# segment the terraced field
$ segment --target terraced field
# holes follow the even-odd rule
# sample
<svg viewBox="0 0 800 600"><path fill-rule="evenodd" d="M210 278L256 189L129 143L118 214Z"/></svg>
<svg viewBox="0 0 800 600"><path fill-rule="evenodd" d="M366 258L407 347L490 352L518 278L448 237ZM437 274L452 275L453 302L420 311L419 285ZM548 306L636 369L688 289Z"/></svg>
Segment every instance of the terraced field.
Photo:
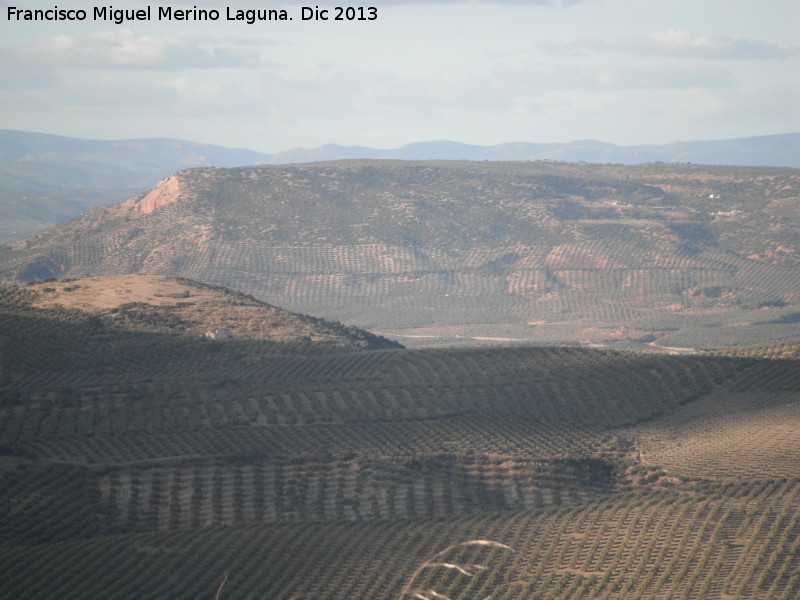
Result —
<svg viewBox="0 0 800 600"><path fill-rule="evenodd" d="M726 390L704 398L641 430L640 435L643 460L688 477L702 477L720 479L743 477L755 472L778 477L792 476L800 470L800 456L796 451L800 446L800 394L793 392L770 393L760 392L737 393Z"/></svg>
<svg viewBox="0 0 800 600"><path fill-rule="evenodd" d="M619 495L614 498L543 511L488 512L447 519L345 521L197 527L149 533L130 533L23 546L2 546L4 598L64 597L169 598L386 598L437 597L522 599L637 598L747 598L790 600L800 592L798 556L798 479L715 485L691 494L672 491Z"/></svg>
<svg viewBox="0 0 800 600"><path fill-rule="evenodd" d="M800 422L800 368L792 346L692 356L556 347L465 349L370 350L309 341L280 342L242 337L211 341L192 330L165 326L163 320L119 320L87 310L32 306L29 289L3 291L0 315L0 575L0 599L87 598L437 599L656 600L792 600L800 595ZM156 316L164 309L154 305L139 308Z"/></svg>

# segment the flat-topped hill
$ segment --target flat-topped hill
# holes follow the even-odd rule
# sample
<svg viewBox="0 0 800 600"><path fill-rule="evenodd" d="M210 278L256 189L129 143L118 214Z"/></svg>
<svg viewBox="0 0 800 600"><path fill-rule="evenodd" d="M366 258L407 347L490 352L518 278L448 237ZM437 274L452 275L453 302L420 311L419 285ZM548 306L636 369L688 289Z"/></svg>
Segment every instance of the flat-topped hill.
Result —
<svg viewBox="0 0 800 600"><path fill-rule="evenodd" d="M800 173L794 169L653 164L632 166L534 162L530 163L346 161L327 163L182 171L160 182L153 190L120 204L94 209L67 223L0 249L0 275L7 281L128 273L172 274L236 289L287 309L350 323L416 344L515 343L581 343L631 347L649 344L688 348L774 344L798 339L800 306Z"/></svg>

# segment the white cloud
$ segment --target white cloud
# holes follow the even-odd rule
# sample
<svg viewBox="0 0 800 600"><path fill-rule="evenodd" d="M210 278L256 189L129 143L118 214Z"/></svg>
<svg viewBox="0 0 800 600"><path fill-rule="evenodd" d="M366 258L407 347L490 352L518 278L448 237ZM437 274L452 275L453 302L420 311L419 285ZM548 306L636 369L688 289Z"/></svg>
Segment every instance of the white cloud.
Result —
<svg viewBox="0 0 800 600"><path fill-rule="evenodd" d="M697 59L781 59L800 56L800 46L786 47L773 43L741 38L733 38L711 34L693 33L683 29L672 28L652 34L610 42L594 38L580 38L570 43L543 43L538 45L539 49L550 53L571 56L585 56L590 53L601 52L621 52L634 55Z"/></svg>
<svg viewBox="0 0 800 600"><path fill-rule="evenodd" d="M594 68L574 66L532 65L524 69L499 66L484 72L461 70L442 70L427 76L403 76L396 73L330 69L301 73L259 72L258 89L253 95L260 103L284 114L296 113L319 119L348 120L358 115L362 118L391 119L407 121L438 116L442 118L455 113L479 115L512 112L522 106L541 101L553 93L582 97L646 91L660 92L681 92L693 90L728 90L737 88L738 83L728 71L704 66L660 65L636 66L613 65Z"/></svg>
<svg viewBox="0 0 800 600"><path fill-rule="evenodd" d="M0 63L11 64L21 68L108 68L131 69L174 70L190 68L245 67L259 66L260 62L258 53L240 46L226 46L206 50L197 43L178 37L167 37L161 38L149 35L138 35L124 28L79 35L64 34L0 49Z"/></svg>
<svg viewBox="0 0 800 600"><path fill-rule="evenodd" d="M485 143L515 139L559 141L590 137L626 143L724 137L797 129L799 100L794 76L800 56L792 27L800 5L794 0L703 0L647 0L640 10L631 12L628 0L377 0L381 19L370 23L278 23L261 26L219 22L135 23L116 27L109 23L29 23L7 28L0 50L0 125L96 137L165 135L278 150L300 144L359 143L388 147L421 139L446 138ZM175 5L222 8L221 0L173 0ZM242 5L298 6L297 0L243 0ZM115 0L114 7L153 4L147 0ZM52 8L46 0L24 0Z"/></svg>
<svg viewBox="0 0 800 600"><path fill-rule="evenodd" d="M682 29L673 28L621 43L619 47L630 52L648 55L668 56L682 58L723 59L779 59L800 55L800 47L787 48L773 43L708 34L693 33Z"/></svg>
<svg viewBox="0 0 800 600"><path fill-rule="evenodd" d="M186 76L182 76L167 83L167 86L177 91L180 95L205 102L215 102L219 100L222 94L222 86L220 82L213 80L209 81L193 80Z"/></svg>
<svg viewBox="0 0 800 600"><path fill-rule="evenodd" d="M77 72L73 74L63 74L49 87L31 87L7 91L0 89L0 104L3 108L3 113L27 112L35 112L43 114L68 114L76 112L85 112L89 113L118 111L122 114L147 114L157 110L170 111L179 99L177 92L162 84L136 76L118 77L114 74L105 72Z"/></svg>
<svg viewBox="0 0 800 600"><path fill-rule="evenodd" d="M552 65L534 64L523 70L511 69L499 70L492 85L503 88L504 92L519 95L534 95L551 91L579 91L594 92L626 90L678 90L694 88L705 88L714 89L735 87L738 83L728 70L704 66L660 64L640 65L607 64L592 67L580 65Z"/></svg>
<svg viewBox="0 0 800 600"><path fill-rule="evenodd" d="M212 117L229 118L233 116L263 116L266 112L263 100L247 86L247 81L228 77L221 71L199 71L188 74L176 74L168 72L153 73L137 71L121 72L89 70L73 70L62 72L50 85L32 85L12 87L0 84L0 113L7 121L14 121L8 115L36 113L51 115L61 115L61 119L71 119L68 115L83 114L87 123L91 125L95 116L116 114L120 121L129 120L134 123L149 117ZM212 73L221 77L210 77Z"/></svg>

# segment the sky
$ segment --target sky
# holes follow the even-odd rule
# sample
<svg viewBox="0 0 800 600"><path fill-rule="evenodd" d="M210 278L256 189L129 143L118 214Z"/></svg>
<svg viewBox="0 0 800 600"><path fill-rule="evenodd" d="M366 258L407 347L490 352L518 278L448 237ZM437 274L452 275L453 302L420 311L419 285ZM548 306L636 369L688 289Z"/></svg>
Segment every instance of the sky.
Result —
<svg viewBox="0 0 800 600"><path fill-rule="evenodd" d="M800 131L800 2L796 0L388 0L304 3L269 0L176 0L172 2L75 0L0 0L0 127L94 139L174 138L268 152L329 144L395 148L412 142L445 140L484 145L512 142L565 142L589 138L624 145L738 138ZM10 16L9 9L55 9L86 10L86 20L31 21ZM144 9L150 6L151 20L94 20L94 8ZM249 23L226 18L249 9L285 10L292 20ZM219 11L219 20L158 20L158 7L196 11ZM375 20L334 21L335 7L374 7ZM328 10L329 20L302 20L303 6Z"/></svg>

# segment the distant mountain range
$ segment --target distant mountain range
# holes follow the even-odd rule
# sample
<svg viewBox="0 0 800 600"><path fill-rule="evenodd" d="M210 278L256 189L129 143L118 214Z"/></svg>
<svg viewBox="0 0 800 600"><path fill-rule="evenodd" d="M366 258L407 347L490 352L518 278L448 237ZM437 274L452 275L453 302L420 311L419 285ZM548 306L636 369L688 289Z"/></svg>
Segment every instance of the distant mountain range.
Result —
<svg viewBox="0 0 800 600"><path fill-rule="evenodd" d="M0 130L0 243L15 240L65 221L93 207L121 201L154 185L159 179L185 168L205 166L230 167L260 164L282 164L354 159L533 161L540 160L575 162L631 164L651 162L792 167L800 167L800 133L794 133L716 141L677 142L663 145L622 146L591 140L574 141L567 143L509 143L490 146L469 145L451 141L434 141L409 144L393 150L330 144L311 149L297 148L271 154L173 139L93 140L11 130Z"/></svg>
<svg viewBox="0 0 800 600"><path fill-rule="evenodd" d="M151 187L161 178L181 169L199 166L238 166L261 162L270 156L249 150L235 149L171 139L114 140L110 141L81 139L52 135L0 129L0 243L23 237L65 221L91 208L120 201Z"/></svg>
<svg viewBox="0 0 800 600"><path fill-rule="evenodd" d="M314 148L295 148L272 154L174 139L93 140L11 130L0 130L0 188L5 189L92 187L99 189L148 188L159 178L181 169L200 166L232 167L259 164L287 164L349 159L525 161L542 160L621 164L634 164L650 162L689 163L712 165L800 167L800 133L792 133L713 141L674 142L669 144L622 146L595 140L581 140L564 143L538 143L516 142L493 145L471 145L448 140L419 142L392 149L328 144Z"/></svg>
<svg viewBox="0 0 800 600"><path fill-rule="evenodd" d="M263 161L272 164L296 163L360 158L414 160L470 160L515 161L549 160L573 162L632 164L651 162L690 163L715 165L800 167L800 133L785 134L716 141L675 142L663 145L621 146L594 140L583 140L566 143L507 143L489 146L471 145L450 141L434 141L409 144L396 149L377 149L359 146L342 146L330 144L311 149L299 148L280 152Z"/></svg>
<svg viewBox="0 0 800 600"><path fill-rule="evenodd" d="M105 189L145 189L150 187L160 178L187 167L208 166L232 167L262 162L271 156L246 149L235 149L174 139L92 140L10 130L0 130L0 186L3 190L18 189L77 189L82 188Z"/></svg>

